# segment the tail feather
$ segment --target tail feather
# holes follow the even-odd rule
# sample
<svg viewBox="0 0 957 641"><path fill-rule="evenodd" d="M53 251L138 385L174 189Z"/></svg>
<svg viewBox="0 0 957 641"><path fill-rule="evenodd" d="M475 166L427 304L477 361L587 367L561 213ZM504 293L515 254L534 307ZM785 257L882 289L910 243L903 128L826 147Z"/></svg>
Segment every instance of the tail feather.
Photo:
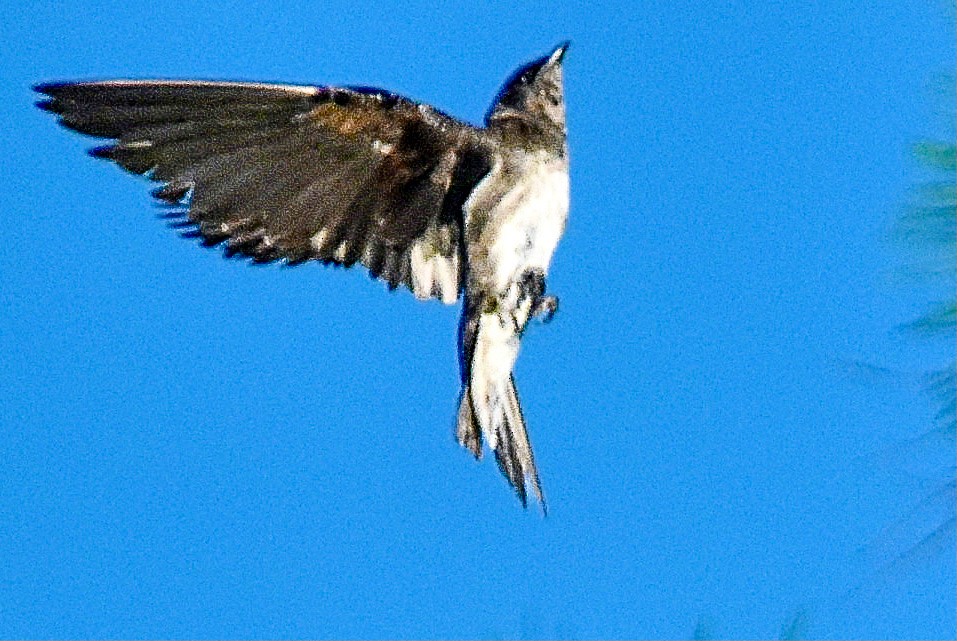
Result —
<svg viewBox="0 0 957 641"><path fill-rule="evenodd" d="M525 503L524 480L528 478L532 489L542 507L543 511L547 511L545 499L542 491L527 429L513 376L510 376L507 391L508 420L506 422L508 433L509 448L515 459L520 465L521 488L519 492L524 506ZM518 490L520 483L513 482Z"/></svg>
<svg viewBox="0 0 957 641"><path fill-rule="evenodd" d="M478 459L482 459L482 446L483 442L482 437L481 430L474 416L469 388L467 386L463 391L460 403L457 424L457 439L460 444L467 449Z"/></svg>
<svg viewBox="0 0 957 641"><path fill-rule="evenodd" d="M460 328L462 391L457 422L457 440L477 458L482 456L483 440L494 452L499 468L514 488L523 505L527 507L527 488L529 484L545 512L546 506L512 372L519 349L521 337L531 305L530 300L524 302L520 309L515 309L498 301L479 296L468 297Z"/></svg>
<svg viewBox="0 0 957 641"><path fill-rule="evenodd" d="M460 402L457 434L459 442L477 457L481 459L483 436L493 450L499 467L514 488L522 504L527 507L527 486L529 485L542 507L543 512L547 513L547 509L513 377L510 376L503 395L493 398L475 398L471 386L465 388ZM500 405L503 412L493 412L494 417L487 426L482 426L476 418L475 403L480 403L487 407ZM493 385L486 391L496 395L502 394Z"/></svg>

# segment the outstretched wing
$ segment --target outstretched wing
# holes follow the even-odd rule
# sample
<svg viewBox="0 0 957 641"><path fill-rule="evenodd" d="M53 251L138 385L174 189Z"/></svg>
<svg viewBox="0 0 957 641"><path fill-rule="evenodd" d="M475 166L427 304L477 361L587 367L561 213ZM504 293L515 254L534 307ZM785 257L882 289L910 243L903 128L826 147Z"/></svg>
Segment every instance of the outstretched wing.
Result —
<svg viewBox="0 0 957 641"><path fill-rule="evenodd" d="M382 90L196 81L109 81L41 84L35 90L50 97L37 105L58 115L62 124L79 132L113 141L90 151L92 155L114 161L125 169L163 183L152 195L173 207L171 215L187 236L200 238L205 246L224 244L226 255L248 256L255 262L283 261L292 265L312 260L351 266L359 262L393 288L404 284L420 298L435 297L453 304L461 288L463 255L461 245L462 205L475 184L487 173L493 158L481 131L433 109Z"/></svg>

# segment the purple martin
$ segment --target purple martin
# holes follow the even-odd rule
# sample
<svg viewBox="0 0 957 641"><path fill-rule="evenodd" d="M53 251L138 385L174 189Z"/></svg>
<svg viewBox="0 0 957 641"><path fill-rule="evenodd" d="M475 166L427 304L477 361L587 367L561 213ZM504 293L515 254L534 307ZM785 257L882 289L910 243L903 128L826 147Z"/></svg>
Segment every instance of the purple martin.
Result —
<svg viewBox="0 0 957 641"><path fill-rule="evenodd" d="M231 82L144 80L45 83L34 88L46 97L37 106L56 115L64 127L109 141L89 152L160 184L151 194L170 209L171 225L208 247L221 246L226 256L246 257L255 263L281 262L290 266L312 261L351 267L359 262L392 290L404 285L419 299L436 298L449 305L464 299L459 338L461 386L456 438L479 459L486 441L525 506L529 484L544 510L545 503L512 372L524 330L534 316L548 321L558 308L558 298L546 294L545 279L570 207L563 76L566 42L545 56L519 68L506 82L488 110L484 127L471 126L434 108L380 89Z"/></svg>

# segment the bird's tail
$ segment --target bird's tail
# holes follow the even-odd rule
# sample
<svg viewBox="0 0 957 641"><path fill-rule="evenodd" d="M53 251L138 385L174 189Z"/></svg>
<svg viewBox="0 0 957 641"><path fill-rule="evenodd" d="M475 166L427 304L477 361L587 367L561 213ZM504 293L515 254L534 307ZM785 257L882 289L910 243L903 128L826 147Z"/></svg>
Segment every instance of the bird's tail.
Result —
<svg viewBox="0 0 957 641"><path fill-rule="evenodd" d="M511 370L517 356L520 331L514 331L512 319L503 319L499 314L491 313L467 319L463 328L464 357L463 370L463 387L458 414L457 435L459 442L477 457L481 459L483 438L494 452L501 471L514 487L523 505L527 505L527 484L530 486L545 511L546 507L520 403Z"/></svg>

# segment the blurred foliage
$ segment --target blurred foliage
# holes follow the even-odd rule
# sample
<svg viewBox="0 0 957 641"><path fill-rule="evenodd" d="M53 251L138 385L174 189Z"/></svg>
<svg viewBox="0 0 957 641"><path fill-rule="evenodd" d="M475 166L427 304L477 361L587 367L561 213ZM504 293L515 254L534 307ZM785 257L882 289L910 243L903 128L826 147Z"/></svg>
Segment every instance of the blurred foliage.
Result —
<svg viewBox="0 0 957 641"><path fill-rule="evenodd" d="M905 330L923 336L943 336L953 343L957 330L957 303L954 292L955 263L957 259L957 146L952 142L937 142L925 141L915 146L914 152L919 163L934 175L915 189L911 203L900 217L897 226L897 236L914 248L919 272L929 276L938 276L947 281L950 287L949 300L929 304L926 313L904 326ZM926 388L938 405L938 427L954 434L957 429L957 363L953 359L946 367L928 374Z"/></svg>
<svg viewBox="0 0 957 641"><path fill-rule="evenodd" d="M928 171L929 178L913 189L911 200L897 221L895 233L897 239L912 249L911 264L906 270L919 277L928 277L949 287L949 299L941 302L928 303L926 312L916 319L901 326L904 331L923 337L948 339L952 354L957 334L957 294L954 289L957 278L957 146L954 142L924 141L914 146L914 154L918 163ZM887 572L927 559L934 559L953 542L957 521L954 513L957 490L953 467L950 478L917 505L910 514L885 532L887 548L897 548L885 558L883 570ZM930 433L957 435L957 362L951 356L951 363L927 375L925 388L938 406L936 417L938 424ZM812 620L808 610L802 608L782 624L779 640L806 639ZM691 639L703 640L720 638L712 621L700 618L692 633ZM954 78L947 78L947 95L953 95ZM916 534L916 542L904 543L906 550L902 553L897 546ZM928 512L935 521L928 528L923 518ZM943 439L951 448L953 440Z"/></svg>
<svg viewBox="0 0 957 641"><path fill-rule="evenodd" d="M806 638L810 620L808 613L805 609L799 609L793 615L782 624L779 636L780 641L794 641ZM718 634L714 624L710 619L699 618L691 637L692 641L705 641L722 638L727 638Z"/></svg>
<svg viewBox="0 0 957 641"><path fill-rule="evenodd" d="M914 146L914 156L928 176L913 189L911 199L897 221L896 235L910 250L910 272L928 282L933 288L940 287L943 300L928 301L924 314L902 326L902 330L924 340L946 340L947 357L944 366L927 374L924 387L936 405L935 426L916 440L946 447L952 460L954 439L957 434L957 363L954 353L957 336L957 188L957 146L952 141L924 141ZM948 477L907 516L891 529L900 531L891 539L902 540L909 535L918 539L886 566L888 570L940 558L941 552L952 547L957 524L957 467L950 463ZM954 77L941 80L947 88L948 102L953 98ZM928 450L926 462L933 458ZM954 105L947 109L953 115Z"/></svg>
<svg viewBox="0 0 957 641"><path fill-rule="evenodd" d="M779 637L780 641L792 641L807 638L807 634L809 625L809 615L805 610L801 609L796 612L792 618L783 625Z"/></svg>

